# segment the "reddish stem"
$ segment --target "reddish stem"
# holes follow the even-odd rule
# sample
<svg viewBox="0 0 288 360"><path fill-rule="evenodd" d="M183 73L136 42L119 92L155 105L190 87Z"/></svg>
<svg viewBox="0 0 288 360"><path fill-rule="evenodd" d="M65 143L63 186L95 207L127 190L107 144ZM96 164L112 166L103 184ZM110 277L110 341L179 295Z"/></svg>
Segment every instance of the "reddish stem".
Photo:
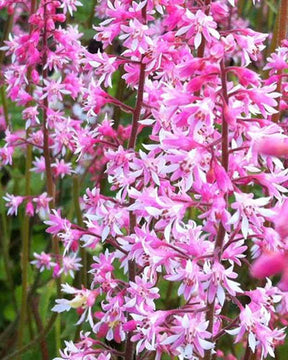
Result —
<svg viewBox="0 0 288 360"><path fill-rule="evenodd" d="M146 66L143 62L144 55L142 55L140 67L140 71L138 87L137 99L136 104L133 115L132 123L132 127L130 137L128 144L128 149L135 148L140 117L143 104L143 99L145 79L145 72ZM132 333L129 333L127 339L126 343L125 356L125 360L134 360L135 347L131 339ZM135 261L131 260L128 263L129 281L135 281L136 271L136 266ZM136 216L130 211L129 218L129 233L132 234L136 225ZM142 14L143 22L146 23L146 9L147 5L145 5L142 10Z"/></svg>
<svg viewBox="0 0 288 360"><path fill-rule="evenodd" d="M197 57L202 58L203 58L205 50L206 41L204 37L202 35L202 40L197 52ZM210 10L210 6L211 0L205 0L205 12L204 10L205 15L209 15Z"/></svg>
<svg viewBox="0 0 288 360"><path fill-rule="evenodd" d="M223 58L220 64L221 71L222 99L223 103L222 114L222 138L221 136L222 157L221 162L224 169L228 172L229 160L229 151L228 132L229 134L228 124L226 120L225 115L224 109L228 107L227 81L226 77L225 64ZM215 247L215 255L219 260L220 258L226 231L221 221L220 222L216 238ZM207 313L207 319L209 323L207 330L213 334L214 315L215 305L215 298L212 303L209 305L209 309ZM207 350L205 353L204 360L211 360L211 350ZM226 203L228 203L227 194L226 196Z"/></svg>

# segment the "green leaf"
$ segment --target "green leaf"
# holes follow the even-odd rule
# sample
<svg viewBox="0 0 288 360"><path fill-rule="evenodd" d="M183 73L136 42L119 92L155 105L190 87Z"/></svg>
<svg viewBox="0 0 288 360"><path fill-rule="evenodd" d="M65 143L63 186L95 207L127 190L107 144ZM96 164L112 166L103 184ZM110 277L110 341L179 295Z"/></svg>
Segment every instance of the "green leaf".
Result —
<svg viewBox="0 0 288 360"><path fill-rule="evenodd" d="M50 280L47 284L38 290L39 295L40 293L39 309L40 315L43 323L45 323L49 313L51 312L51 301L50 301L52 296L55 296L56 293L55 282L54 280Z"/></svg>
<svg viewBox="0 0 288 360"><path fill-rule="evenodd" d="M10 302L4 309L4 318L9 321L13 321L16 317L16 313L14 309L12 304Z"/></svg>

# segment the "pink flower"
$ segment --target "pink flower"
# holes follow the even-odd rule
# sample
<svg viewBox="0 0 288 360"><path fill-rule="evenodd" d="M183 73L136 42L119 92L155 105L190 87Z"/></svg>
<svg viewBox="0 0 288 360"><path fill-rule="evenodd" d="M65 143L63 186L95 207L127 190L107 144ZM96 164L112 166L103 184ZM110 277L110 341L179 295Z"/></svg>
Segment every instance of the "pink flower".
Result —
<svg viewBox="0 0 288 360"><path fill-rule="evenodd" d="M77 253L73 253L75 254L64 256L62 258L62 263L61 265L57 264L57 266L55 266L53 275L56 277L60 276L63 272L66 276L67 275L69 274L74 280L74 273L79 270L82 266L81 262L81 258L77 257Z"/></svg>
<svg viewBox="0 0 288 360"><path fill-rule="evenodd" d="M176 36L180 36L181 35L186 34L186 38L190 39L194 34L194 45L196 49L199 47L202 41L202 35L208 43L211 43L213 38L218 39L221 37L216 29L217 26L212 17L207 15L202 11L198 10L195 15L187 9L185 15L185 25L183 26L177 31Z"/></svg>
<svg viewBox="0 0 288 360"><path fill-rule="evenodd" d="M49 203L52 199L50 196L49 198L46 192L44 192L44 193L40 195L33 198L33 202L37 203L36 204L36 212L41 216L45 218L48 214L50 210L49 207Z"/></svg>
<svg viewBox="0 0 288 360"><path fill-rule="evenodd" d="M172 281L181 281L181 284L178 290L178 296L183 295L185 300L189 300L192 296L196 296L199 292L199 288L202 289L201 281L204 279L199 267L195 262L188 260L185 267L180 266L173 271L176 273L165 275L165 279Z"/></svg>
<svg viewBox="0 0 288 360"><path fill-rule="evenodd" d="M7 215L15 215L17 216L18 211L18 207L21 205L24 200L24 197L20 196L15 196L11 194L6 193L6 194L3 198L7 203L5 204L8 209Z"/></svg>
<svg viewBox="0 0 288 360"><path fill-rule="evenodd" d="M142 24L138 19L134 18L129 21L129 26L123 25L121 26L121 30L125 33L119 36L121 40L126 40L122 43L126 48L130 49L135 52L136 51L140 53L140 54L144 54L148 49L149 45L153 45L153 42L149 35L153 32L150 30L147 24ZM142 4L144 5L144 1Z"/></svg>
<svg viewBox="0 0 288 360"><path fill-rule="evenodd" d="M69 220L61 218L61 215L60 210L56 211L57 210L52 209L52 213L54 213L54 215L52 214L49 215L49 220L44 221L45 224L50 226L45 231L49 233L55 235L69 227L70 229L71 224L69 221Z"/></svg>
<svg viewBox="0 0 288 360"><path fill-rule="evenodd" d="M12 165L12 156L14 152L14 147L12 146L5 146L2 148L0 148L0 165Z"/></svg>
<svg viewBox="0 0 288 360"><path fill-rule="evenodd" d="M35 159L32 163L34 167L30 169L32 170L30 171L35 171L33 172L38 173L42 174L42 179L46 170L45 160L44 156L39 157L41 158L35 157Z"/></svg>
<svg viewBox="0 0 288 360"><path fill-rule="evenodd" d="M125 305L127 308L142 307L147 311L151 310L155 310L155 305L154 301L160 297L159 293L159 289L153 286L153 284L143 278L136 275L135 282L129 282L130 287L126 290L130 295L130 300L128 297Z"/></svg>
<svg viewBox="0 0 288 360"><path fill-rule="evenodd" d="M192 316L190 314L186 314L182 316L174 316L175 320L171 328L173 335L167 337L161 344L171 344L171 347L175 349L178 353L180 358L185 359L183 358L193 359L193 356L199 356L204 357L204 350L210 350L214 348L214 344L206 339L211 337L211 333L207 331L208 325L208 321L203 320L200 315L196 314Z"/></svg>
<svg viewBox="0 0 288 360"><path fill-rule="evenodd" d="M161 345L161 340L160 333L163 329L163 324L168 316L170 315L171 311L160 311L162 310L154 311L149 311L145 310L140 307L137 313L132 313L131 316L136 321L137 326L131 339L133 342L137 342L136 345L136 353L138 354L146 349L150 351L154 351L158 349Z"/></svg>
<svg viewBox="0 0 288 360"><path fill-rule="evenodd" d="M62 83L62 79L60 78L57 80L44 80L45 85L46 85L43 89L43 94L41 98L41 99L48 98L48 101L54 102L63 100L63 96L61 95L65 95L70 94L70 91L66 90L66 86Z"/></svg>
<svg viewBox="0 0 288 360"><path fill-rule="evenodd" d="M53 168L55 176L58 177L60 176L62 178L66 175L71 175L73 172L71 163L65 163L64 159L58 160L60 159L56 159L56 162L50 165Z"/></svg>
<svg viewBox="0 0 288 360"><path fill-rule="evenodd" d="M69 12L72 17L74 12L77 10L77 6L83 6L81 2L77 0L62 0L62 3L61 8L63 8L64 15L65 13L66 15L67 11Z"/></svg>
<svg viewBox="0 0 288 360"><path fill-rule="evenodd" d="M107 303L102 303L102 307L104 312L96 314L100 321L94 325L93 330L96 333L101 337L105 336L108 341L114 340L119 343L125 340L126 335L123 327L126 322L127 324L127 319L124 312L124 301L121 293L119 293L114 297L107 297Z"/></svg>
<svg viewBox="0 0 288 360"><path fill-rule="evenodd" d="M40 124L40 121L38 117L39 113L37 109L37 106L33 107L27 107L27 108L23 110L22 115L23 113L23 119L25 119L27 121L25 127L27 128L31 126L31 125L33 126L37 124Z"/></svg>
<svg viewBox="0 0 288 360"><path fill-rule="evenodd" d="M25 211L26 215L30 216L30 217L34 216L34 212L35 214L33 203L30 201L28 201L26 205L26 207Z"/></svg>
<svg viewBox="0 0 288 360"><path fill-rule="evenodd" d="M288 68L288 62L287 64L288 57L287 48L285 47L279 47L276 51L276 52L271 54L271 56L267 58L268 63L264 68L263 70L270 70L270 74L271 76L275 72L284 70Z"/></svg>
<svg viewBox="0 0 288 360"><path fill-rule="evenodd" d="M232 330L226 330L226 332L232 335L237 335L234 342L239 342L247 331L248 335L248 344L253 353L255 353L257 348L261 348L261 360L269 354L270 356L274 357L274 350L275 344L279 341L283 340L285 336L284 329L270 329L268 326L270 319L270 315L265 308L261 308L257 311L253 311L250 307L250 304L241 310L240 317L240 326Z"/></svg>
<svg viewBox="0 0 288 360"><path fill-rule="evenodd" d="M226 295L225 294L225 290L233 296L236 296L236 293L241 293L244 291L239 287L239 283L231 279L237 278L237 274L233 270L233 265L227 269L221 264L215 260L211 266L207 261L204 266L204 270L206 274L206 279L205 288L207 288L207 299L209 303L212 303L216 295L221 307L224 304Z"/></svg>
<svg viewBox="0 0 288 360"><path fill-rule="evenodd" d="M33 264L37 267L36 268L40 269L40 272L44 271L46 269L50 270L50 269L56 265L56 263L52 261L52 258L50 254L46 254L46 253L42 251L41 254L33 253L35 254L33 254L36 259L36 260L31 261L31 264Z"/></svg>

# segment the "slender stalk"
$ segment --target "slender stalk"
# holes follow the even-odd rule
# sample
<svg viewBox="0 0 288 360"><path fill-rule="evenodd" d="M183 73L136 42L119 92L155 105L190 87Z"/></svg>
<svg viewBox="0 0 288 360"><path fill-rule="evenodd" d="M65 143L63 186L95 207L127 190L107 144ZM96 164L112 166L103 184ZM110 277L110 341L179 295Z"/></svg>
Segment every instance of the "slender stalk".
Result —
<svg viewBox="0 0 288 360"><path fill-rule="evenodd" d="M27 301L28 279L29 257L29 252L30 230L30 219L28 215L24 215L23 226L23 231L22 250L21 259L22 281L22 286L21 305L19 325L18 329L17 346L18 350L22 346L23 342L23 338L24 330L26 324L27 306ZM26 195L30 195L31 191L31 174L30 170L32 163L32 148L30 144L27 146L25 170L25 191Z"/></svg>
<svg viewBox="0 0 288 360"><path fill-rule="evenodd" d="M78 225L84 228L84 224L80 207L79 202L79 192L80 194L79 185L79 179L76 175L74 178L73 176L73 195L74 207L76 215ZM87 262L87 254L84 248L82 246L80 250L82 261L82 267L80 271L81 284L85 287L87 287L87 273L88 269Z"/></svg>
<svg viewBox="0 0 288 360"><path fill-rule="evenodd" d="M12 297L13 306L15 311L17 312L17 303L15 298L14 289L14 283L13 278L11 274L10 257L9 253L10 243L10 239L8 231L8 219L4 208L0 209L1 213L2 227L0 234L0 236L2 240L2 246L3 254L4 266L6 275L6 279L8 283L8 287ZM0 176L0 202L2 203L4 202L3 198L4 194L2 186L1 181L2 176Z"/></svg>
<svg viewBox="0 0 288 360"><path fill-rule="evenodd" d="M1 86L1 101L3 108L6 126L8 127L9 125L9 120L8 111L7 100L5 94L5 87L3 86ZM6 41L7 40L13 24L13 15L9 15L6 22L3 36L2 41L2 46L4 45L4 41ZM5 51L1 50L3 51L0 50L0 65L2 68L2 66L4 59ZM2 73L2 69L1 69L1 73Z"/></svg>
<svg viewBox="0 0 288 360"><path fill-rule="evenodd" d="M133 115L131 132L128 144L128 148L135 148L140 117L143 104L143 100L145 80L145 72L146 66L142 61L144 56L142 56L140 67L140 71L137 96L136 104ZM125 360L134 360L135 348L134 344L131 340L132 335L130 332L127 337L125 352ZM129 281L135 281L136 271L136 266L135 261L131 260L128 263ZM136 216L131 211L129 217L129 233L132 234L136 225ZM146 23L146 4L142 10L142 14L143 22Z"/></svg>
<svg viewBox="0 0 288 360"><path fill-rule="evenodd" d="M49 131L47 125L47 110L49 105L47 97L45 97L43 107L43 153L45 161L45 169L47 186L47 190L48 196L52 198L52 200L50 203L50 208L55 208L55 186L53 181L52 172L50 153L49 144ZM43 40L43 74L42 72L43 81L48 78L48 69L44 67L47 61L48 40L47 25L47 2L44 5L44 19ZM59 247L58 238L54 236L53 241L53 251L58 262L60 252ZM60 297L61 295L61 279L56 277L57 291L57 296Z"/></svg>
<svg viewBox="0 0 288 360"><path fill-rule="evenodd" d="M226 171L228 170L229 160L229 153L228 134L228 124L225 118L225 114L223 110L222 115L222 165ZM228 107L229 97L228 99L227 87L227 83L225 67L224 60L222 60L220 64L221 70L221 75L222 93L224 105L224 107Z"/></svg>
<svg viewBox="0 0 288 360"><path fill-rule="evenodd" d="M13 24L13 15L9 15L6 22L3 36L2 40L2 44L1 46L5 43L3 42L7 40ZM0 65L2 66L5 54L5 51L1 50L0 51Z"/></svg>
<svg viewBox="0 0 288 360"><path fill-rule="evenodd" d="M43 153L45 161L45 169L47 186L47 190L48 196L52 198L52 200L50 203L50 209L55 208L55 185L53 180L51 162L49 144L49 130L47 124L47 111L49 104L46 96L43 103L43 135ZM42 64L43 68L42 75L42 81L48 78L48 70L45 66L47 62L48 50L48 42L47 19L47 7L49 0L44 4L44 18L43 41L43 47ZM55 340L57 351L61 348L61 327L60 316L55 321ZM60 252L58 239L55 235L52 240L52 245L56 260L60 266ZM61 296L61 277L57 277L56 280L57 293L57 297L60 298Z"/></svg>
<svg viewBox="0 0 288 360"><path fill-rule="evenodd" d="M245 5L245 0L239 0L237 4L238 6L238 12L239 16L242 16Z"/></svg>
<svg viewBox="0 0 288 360"><path fill-rule="evenodd" d="M140 118L141 110L143 102L143 98L145 77L145 69L146 65L141 63L140 68L140 75L139 80L138 93L136 105L133 117L131 133L128 145L128 148L134 148L136 143L137 134L138 128L138 122ZM133 360L134 358L135 347L131 339L132 334L129 334L127 339L125 353L125 360ZM129 281L135 281L136 271L136 266L135 261L129 259L128 265L129 277ZM136 216L130 211L129 218L129 233L132 234L136 225Z"/></svg>
<svg viewBox="0 0 288 360"><path fill-rule="evenodd" d="M30 227L30 219L28 215L24 214L23 224L22 241L21 267L22 271L22 285L21 306L17 339L17 349L19 350L23 344L23 340L24 330L26 323L27 310L28 296L28 280L29 258ZM28 196L31 194L31 172L30 170L32 166L32 146L28 144L26 149L25 172L25 195ZM37 0L31 0L30 15L34 14L36 10L37 6ZM30 137L29 136L29 130L26 131L26 138ZM30 25L29 33L31 34L33 29ZM30 77L30 69L28 69L28 77ZM28 91L31 92L31 89L28 85Z"/></svg>
<svg viewBox="0 0 288 360"><path fill-rule="evenodd" d="M59 355L59 351L61 348L61 320L60 316L58 316L55 321L55 338L55 343L56 351L57 355Z"/></svg>
<svg viewBox="0 0 288 360"><path fill-rule="evenodd" d="M140 117L143 103L143 99L145 79L145 73L146 65L141 62L140 66L140 70L138 90L136 105L134 110L132 122L132 127L130 136L128 144L128 148L135 148ZM134 282L136 271L134 262L130 260L129 265L129 280ZM130 233L133 233L134 229L136 225L136 219L135 215L130 212ZM144 8L146 13L146 5Z"/></svg>
<svg viewBox="0 0 288 360"><path fill-rule="evenodd" d="M228 124L225 118L225 113L224 109L228 106L228 102L229 100L227 90L227 83L225 67L224 59L220 62L221 74L222 96L223 105L222 114L222 134L221 138L222 156L221 162L223 167L227 172L229 164L229 148L228 135L229 133ZM215 247L215 255L219 260L220 258L226 232L224 226L220 222L216 238ZM214 315L215 305L215 299L209 306L207 314L207 319L209 323L207 330L213 334ZM204 360L211 360L211 350L205 351ZM226 203L228 206L228 199L226 193Z"/></svg>
<svg viewBox="0 0 288 360"><path fill-rule="evenodd" d="M244 360L251 360L252 351L251 350L249 346L248 340L247 343L244 356L243 359Z"/></svg>
<svg viewBox="0 0 288 360"><path fill-rule="evenodd" d="M128 144L128 148L134 148L136 143L137 134L138 130L141 111L143 103L144 86L145 80L145 72L146 66L145 64L141 62L140 68L140 72L138 90L136 105L134 110L132 123L132 127L130 137Z"/></svg>
<svg viewBox="0 0 288 360"><path fill-rule="evenodd" d="M49 133L47 125L47 110L49 106L47 97L44 98L43 109L43 150L45 161L45 169L47 186L47 190L48 196L52 198L52 200L50 203L52 208L56 207L55 206L55 189L53 181L51 163L49 145ZM42 74L43 80L42 78L43 83L48 77L48 70L45 66L47 62L48 41L47 24L47 2L45 2L44 7L44 18L43 41L43 53L42 57L43 61L42 62L43 69Z"/></svg>
<svg viewBox="0 0 288 360"><path fill-rule="evenodd" d="M119 69L119 77L116 94L116 98L120 101L123 102L124 98L125 80L121 77L124 73L124 68L122 65ZM116 107L115 105L113 117L114 123L113 127L116 129L118 128L120 122L121 112L121 107Z"/></svg>
<svg viewBox="0 0 288 360"><path fill-rule="evenodd" d="M203 58L205 50L206 40L202 35L202 40L197 52L197 57L202 58ZM210 10L210 6L211 0L205 0L205 15L209 15Z"/></svg>
<svg viewBox="0 0 288 360"><path fill-rule="evenodd" d="M9 118L8 109L7 100L5 94L5 89L3 85L0 90L1 92L1 102L3 107L3 111L6 125L7 129L9 126Z"/></svg>
<svg viewBox="0 0 288 360"><path fill-rule="evenodd" d="M40 334L43 330L43 326L40 315L38 309L38 304L35 298L33 298L31 304L31 308L33 315L34 316L38 332L40 332ZM42 360L49 360L49 356L47 343L44 337L40 341L39 346L40 344L40 349L42 356Z"/></svg>

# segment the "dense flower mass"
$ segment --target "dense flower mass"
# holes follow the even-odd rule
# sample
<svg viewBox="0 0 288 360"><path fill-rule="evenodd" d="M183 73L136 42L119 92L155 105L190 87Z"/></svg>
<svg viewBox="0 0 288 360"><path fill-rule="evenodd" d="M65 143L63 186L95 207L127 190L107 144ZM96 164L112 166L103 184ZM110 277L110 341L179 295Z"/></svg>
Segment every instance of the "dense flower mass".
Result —
<svg viewBox="0 0 288 360"><path fill-rule="evenodd" d="M7 105L0 112L0 124L4 138L0 152L0 166L13 177L25 153L24 188L9 185L3 195L8 215L23 217L23 248L22 309L18 328L23 329L28 296L26 258L39 272L50 271L58 289L52 310L64 319L67 311L76 312L78 329L75 338L68 339L56 360L73 359L97 360L127 359L178 359L182 360L239 359L263 359L275 355L276 348L284 343L287 320L288 262L287 228L288 138L285 111L288 107L287 94L288 42L277 33L272 36L276 50L269 51L269 35L252 29L241 17L241 0L214 0L196 1L100 0L88 22L95 38L89 40L72 18L86 6L84 1L69 0L13 1L0 0L0 8L6 8L12 22L12 31L5 39L2 49L6 55L2 70L7 99L22 111L20 125L7 115ZM34 250L33 222L46 225L41 237L50 244L28 254L29 243ZM267 278L277 274L282 275L279 284ZM18 345L20 351L24 339L19 330ZM279 25L284 20L279 2ZM217 341L228 336L230 345ZM267 3L260 6L268 11Z"/></svg>

